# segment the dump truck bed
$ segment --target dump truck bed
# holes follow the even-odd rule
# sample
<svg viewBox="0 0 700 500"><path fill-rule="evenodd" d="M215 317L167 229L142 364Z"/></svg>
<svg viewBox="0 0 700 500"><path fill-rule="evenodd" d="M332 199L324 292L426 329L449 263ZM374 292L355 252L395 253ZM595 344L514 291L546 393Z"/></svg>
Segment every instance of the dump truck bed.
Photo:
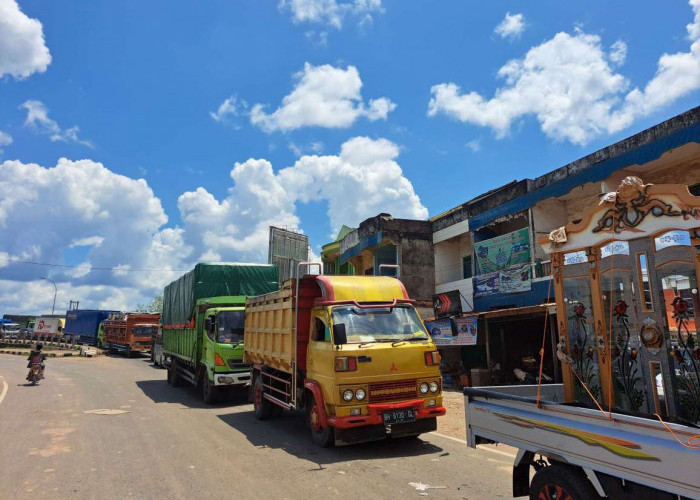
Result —
<svg viewBox="0 0 700 500"><path fill-rule="evenodd" d="M478 443L491 442L502 443L556 460L566 462L626 480L691 498L700 498L700 450L687 448L680 444L658 420L614 413L611 419L600 411L562 403L564 397L562 385L543 385L541 407L536 402L537 386L525 386L465 388L465 410L467 426L467 444L474 449ZM697 427L668 423L681 442L685 442L700 431Z"/></svg>

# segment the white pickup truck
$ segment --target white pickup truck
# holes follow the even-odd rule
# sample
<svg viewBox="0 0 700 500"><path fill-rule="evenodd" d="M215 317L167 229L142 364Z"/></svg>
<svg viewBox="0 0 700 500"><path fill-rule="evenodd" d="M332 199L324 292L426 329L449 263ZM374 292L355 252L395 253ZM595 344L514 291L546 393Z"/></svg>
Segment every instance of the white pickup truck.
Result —
<svg viewBox="0 0 700 500"><path fill-rule="evenodd" d="M686 498L700 499L700 449L685 448L657 419L630 416L618 413L607 414L600 411L564 403L564 393L562 384L542 385L539 408L536 401L537 385L464 388L468 446L474 448L483 443L502 443L519 449L513 468L513 497L528 496L532 499L583 500L606 497L612 499L656 500ZM700 433L700 427L666 423L680 441L686 443ZM531 468L536 472L531 480Z"/></svg>

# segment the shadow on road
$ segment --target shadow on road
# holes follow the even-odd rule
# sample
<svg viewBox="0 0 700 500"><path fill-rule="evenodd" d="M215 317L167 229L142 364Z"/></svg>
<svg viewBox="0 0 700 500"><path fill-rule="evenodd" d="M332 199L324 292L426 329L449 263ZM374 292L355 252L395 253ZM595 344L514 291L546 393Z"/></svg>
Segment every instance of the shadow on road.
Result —
<svg viewBox="0 0 700 500"><path fill-rule="evenodd" d="M242 388L223 393L219 403L210 405L204 403L196 387L188 384L181 387L174 388L164 380L151 380L137 381L136 384L146 396L156 403L179 403L191 408L201 408L205 409L210 408L233 406L248 404L248 399L247 390Z"/></svg>
<svg viewBox="0 0 700 500"><path fill-rule="evenodd" d="M220 419L243 434L254 446L262 448L281 449L298 458L306 460L314 464L309 470L323 470L327 464L372 459L389 459L433 454L443 452L441 448L419 438L399 438L331 448L320 448L311 441L310 432L306 426L302 411L294 412L287 412L282 416L276 417L268 421L260 421L256 419L252 410L218 416Z"/></svg>

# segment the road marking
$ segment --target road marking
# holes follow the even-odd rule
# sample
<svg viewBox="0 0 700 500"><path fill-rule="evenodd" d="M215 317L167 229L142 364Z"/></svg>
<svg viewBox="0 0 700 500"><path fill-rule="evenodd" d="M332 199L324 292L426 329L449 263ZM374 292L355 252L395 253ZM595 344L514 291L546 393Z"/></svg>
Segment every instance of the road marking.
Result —
<svg viewBox="0 0 700 500"><path fill-rule="evenodd" d="M511 453L486 447L479 447L476 449L487 451L514 459L516 458L516 455ZM435 435L440 437L454 441L462 444L467 445L466 439L464 440L436 432L430 432L429 434Z"/></svg>
<svg viewBox="0 0 700 500"><path fill-rule="evenodd" d="M2 403L6 394L8 390L8 386L3 377L0 377L2 380L3 387L1 392L0 393L0 404Z"/></svg>

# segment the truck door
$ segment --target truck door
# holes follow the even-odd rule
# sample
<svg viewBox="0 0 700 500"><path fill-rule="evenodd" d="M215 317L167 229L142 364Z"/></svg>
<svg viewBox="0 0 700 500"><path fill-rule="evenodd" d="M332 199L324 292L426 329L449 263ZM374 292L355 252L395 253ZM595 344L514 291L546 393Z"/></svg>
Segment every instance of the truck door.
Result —
<svg viewBox="0 0 700 500"><path fill-rule="evenodd" d="M208 316L211 322L211 326L208 330L205 326L205 334L203 340L202 360L207 370L207 374L209 375L211 370L215 365L216 337L215 338L217 328L215 315Z"/></svg>
<svg viewBox="0 0 700 500"><path fill-rule="evenodd" d="M335 376L334 367L334 359L333 344L331 338L331 327L328 315L326 310L318 310L313 312L310 333L310 338L307 350L307 379L318 381L323 390L324 402L335 401L335 395L331 393L333 389Z"/></svg>

